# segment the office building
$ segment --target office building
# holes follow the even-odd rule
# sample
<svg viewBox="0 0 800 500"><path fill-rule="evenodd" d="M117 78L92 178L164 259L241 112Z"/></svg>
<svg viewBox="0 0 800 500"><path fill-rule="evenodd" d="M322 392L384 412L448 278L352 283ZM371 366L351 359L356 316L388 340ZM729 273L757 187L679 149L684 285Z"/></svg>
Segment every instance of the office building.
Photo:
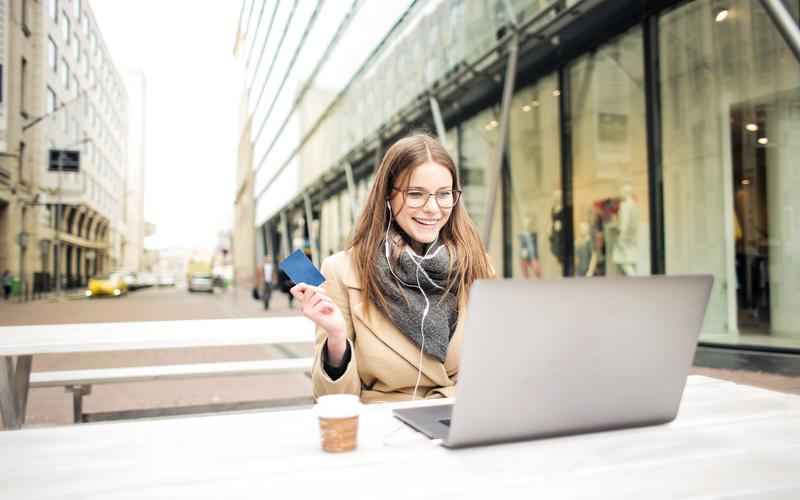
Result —
<svg viewBox="0 0 800 500"><path fill-rule="evenodd" d="M84 285L90 275L108 271L122 264L127 146L127 93L122 79L113 62L88 2L79 0L11 0L0 5L2 40L2 99L0 176L0 268L8 268L17 276L24 276L29 292L53 289L57 274L62 288ZM80 152L80 164L73 163L74 155L59 156L58 151Z"/></svg>

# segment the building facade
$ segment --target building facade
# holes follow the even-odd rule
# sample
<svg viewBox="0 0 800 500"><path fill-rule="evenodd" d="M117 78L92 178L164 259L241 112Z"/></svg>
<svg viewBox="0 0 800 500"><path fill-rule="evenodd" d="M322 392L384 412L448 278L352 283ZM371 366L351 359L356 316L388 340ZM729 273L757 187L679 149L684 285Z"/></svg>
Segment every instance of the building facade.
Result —
<svg viewBox="0 0 800 500"><path fill-rule="evenodd" d="M305 10L285 4L259 24L260 3L243 2L240 29L259 48L263 40L250 26L273 26L263 37L264 66L276 59L281 70L331 94L326 102L303 106L310 94L302 84L284 91L282 113L266 112L252 104L250 130L267 130L268 134L250 134L256 249L280 259L296 246L322 257L345 247L384 147L408 132L422 128L438 135L456 159L466 209L484 233L494 267L506 278L547 279L705 273L715 276L701 342L796 349L800 346L800 176L791 159L800 142L800 64L791 49L791 35L774 22L771 13L786 12L796 25L800 9L798 1L701 0L681 1L442 0L435 2L407 2L353 67L352 38L361 41L377 19L368 3L352 2L353 14L318 13L311 1ZM347 75L345 84L331 86L314 69L316 61ZM281 74L263 84L269 94L280 95ZM334 30L318 24L321 16L339 22ZM261 90L257 67L248 88ZM286 44L280 35L284 27L297 36ZM625 314L625 304L616 304L608 314ZM498 197L492 208L489 189L496 184Z"/></svg>
<svg viewBox="0 0 800 500"><path fill-rule="evenodd" d="M93 274L109 270L122 264L127 146L127 93L121 77L113 63L88 2L79 0L10 0L2 3L3 59L3 150L0 159L0 179L4 185L0 192L0 267L9 269L26 283L28 291L44 291L55 287L57 275L60 288L80 286ZM80 152L80 168L69 168L54 152L63 150Z"/></svg>

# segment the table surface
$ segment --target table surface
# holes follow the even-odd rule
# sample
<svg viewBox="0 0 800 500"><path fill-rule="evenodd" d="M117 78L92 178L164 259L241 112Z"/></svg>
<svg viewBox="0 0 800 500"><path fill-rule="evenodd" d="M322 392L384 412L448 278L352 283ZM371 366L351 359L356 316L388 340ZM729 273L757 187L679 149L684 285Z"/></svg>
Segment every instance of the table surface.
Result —
<svg viewBox="0 0 800 500"><path fill-rule="evenodd" d="M701 377L690 376L677 420L667 425L455 450L449 450L404 426L390 416L393 405L366 406L361 417L358 451L344 454L326 454L320 450L317 421L312 410L259 412L48 428L34 428L0 433L0 497L4 499L56 499L367 498L619 498L642 499L675 498L800 499L800 397Z"/></svg>
<svg viewBox="0 0 800 500"><path fill-rule="evenodd" d="M314 342L314 327L311 321L301 316L283 317L170 321L158 321L17 326L0 327L0 356L33 355L47 353L64 353L195 347Z"/></svg>

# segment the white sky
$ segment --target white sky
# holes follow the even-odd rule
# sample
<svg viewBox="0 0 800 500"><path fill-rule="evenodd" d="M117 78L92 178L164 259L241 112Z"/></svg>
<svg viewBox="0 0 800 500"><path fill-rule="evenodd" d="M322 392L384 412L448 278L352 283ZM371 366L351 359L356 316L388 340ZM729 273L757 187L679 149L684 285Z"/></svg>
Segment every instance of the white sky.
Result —
<svg viewBox="0 0 800 500"><path fill-rule="evenodd" d="M156 234L144 242L147 248L183 247L210 248L216 244L218 231L231 227L232 219L238 136L237 118L239 95L233 52L240 2L231 0L92 0L91 7L112 59L119 70L141 69L147 78L145 188L145 220L156 224Z"/></svg>

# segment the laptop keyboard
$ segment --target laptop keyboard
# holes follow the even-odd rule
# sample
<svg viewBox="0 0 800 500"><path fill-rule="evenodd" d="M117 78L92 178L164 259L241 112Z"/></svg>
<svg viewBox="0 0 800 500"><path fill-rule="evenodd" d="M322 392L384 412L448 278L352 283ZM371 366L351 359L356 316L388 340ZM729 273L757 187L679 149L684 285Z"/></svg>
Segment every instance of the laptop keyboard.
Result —
<svg viewBox="0 0 800 500"><path fill-rule="evenodd" d="M441 419L438 421L448 427L450 427L451 420L449 419Z"/></svg>

